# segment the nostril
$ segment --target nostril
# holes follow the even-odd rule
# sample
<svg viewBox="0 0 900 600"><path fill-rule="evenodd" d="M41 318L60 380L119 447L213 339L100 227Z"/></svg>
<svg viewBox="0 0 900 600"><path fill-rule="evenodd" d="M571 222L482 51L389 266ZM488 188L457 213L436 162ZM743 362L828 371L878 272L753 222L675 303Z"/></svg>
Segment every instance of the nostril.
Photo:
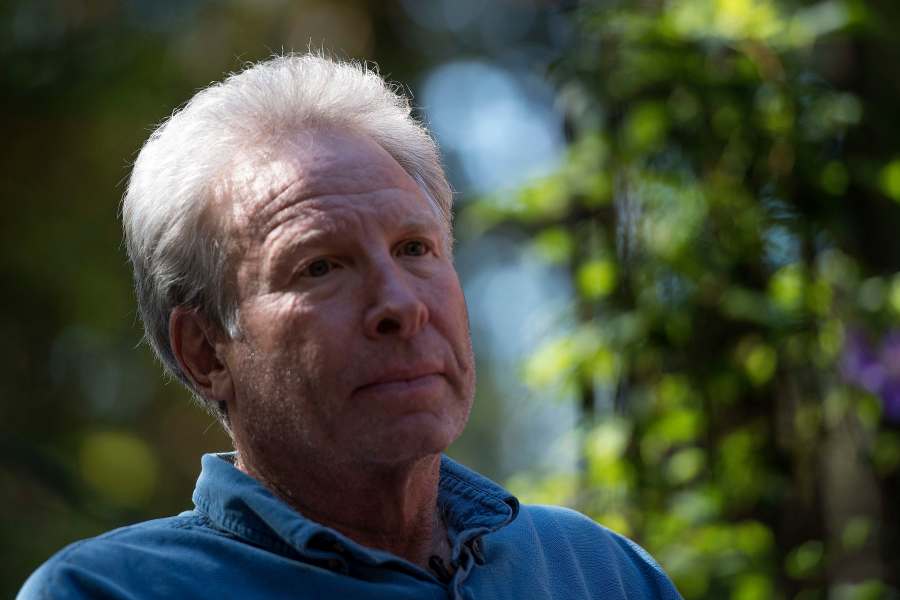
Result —
<svg viewBox="0 0 900 600"><path fill-rule="evenodd" d="M379 322L376 328L379 334L390 334L395 333L401 329L401 325L400 322L393 318L382 318Z"/></svg>

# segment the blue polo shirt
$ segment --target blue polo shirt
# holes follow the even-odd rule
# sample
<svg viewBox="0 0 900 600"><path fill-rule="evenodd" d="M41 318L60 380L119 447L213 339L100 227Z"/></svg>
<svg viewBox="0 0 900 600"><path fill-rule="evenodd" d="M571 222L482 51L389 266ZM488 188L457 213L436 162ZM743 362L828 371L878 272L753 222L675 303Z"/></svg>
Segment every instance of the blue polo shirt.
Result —
<svg viewBox="0 0 900 600"><path fill-rule="evenodd" d="M519 505L515 498L498 485L443 456L438 501L449 528L454 572L449 581L442 581L429 571L392 554L360 545L340 533L303 517L255 480L233 467L234 454L209 454L202 457L202 470L193 497L195 508L177 516L131 525L66 547L30 576L18 596L20 600L53 599L365 598L382 599L579 599L680 599L676 589L652 558L634 543L602 527L577 512L557 507Z"/></svg>

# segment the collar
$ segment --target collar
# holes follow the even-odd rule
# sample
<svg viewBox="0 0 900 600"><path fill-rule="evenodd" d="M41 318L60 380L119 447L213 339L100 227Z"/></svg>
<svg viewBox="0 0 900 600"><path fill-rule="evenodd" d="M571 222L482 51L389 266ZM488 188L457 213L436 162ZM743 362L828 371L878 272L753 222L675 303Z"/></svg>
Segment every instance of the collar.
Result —
<svg viewBox="0 0 900 600"><path fill-rule="evenodd" d="M350 559L373 566L391 563L422 573L421 569L390 553L360 545L337 531L306 518L274 495L260 483L234 467L236 453L204 454L201 462L202 468L193 496L196 511L207 517L214 526L248 542L287 555L296 555L309 560L333 561L338 554L346 571L346 560ZM453 557L459 556L462 546L511 523L517 517L519 505L515 497L494 482L442 455L438 495L438 506L449 528Z"/></svg>

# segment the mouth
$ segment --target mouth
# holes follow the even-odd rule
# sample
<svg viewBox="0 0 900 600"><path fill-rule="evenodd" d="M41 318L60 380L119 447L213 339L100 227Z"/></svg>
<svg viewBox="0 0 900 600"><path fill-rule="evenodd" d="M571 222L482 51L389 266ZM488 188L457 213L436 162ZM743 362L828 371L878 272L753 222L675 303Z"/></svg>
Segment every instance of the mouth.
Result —
<svg viewBox="0 0 900 600"><path fill-rule="evenodd" d="M379 377L375 380L360 386L354 390L354 394L371 395L405 395L409 393L426 392L441 384L444 378L443 374L438 371L431 371L413 374L403 374L387 375Z"/></svg>

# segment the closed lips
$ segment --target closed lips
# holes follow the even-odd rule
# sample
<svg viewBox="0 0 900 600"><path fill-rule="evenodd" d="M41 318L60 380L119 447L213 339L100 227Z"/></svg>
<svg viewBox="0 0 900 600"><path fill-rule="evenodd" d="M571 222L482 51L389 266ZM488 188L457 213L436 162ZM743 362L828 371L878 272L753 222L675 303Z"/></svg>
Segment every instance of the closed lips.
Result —
<svg viewBox="0 0 900 600"><path fill-rule="evenodd" d="M439 371L430 371L414 374L402 374L382 376L373 381L358 387L355 391L360 392L379 389L383 390L412 388L417 386L428 384L442 376Z"/></svg>

